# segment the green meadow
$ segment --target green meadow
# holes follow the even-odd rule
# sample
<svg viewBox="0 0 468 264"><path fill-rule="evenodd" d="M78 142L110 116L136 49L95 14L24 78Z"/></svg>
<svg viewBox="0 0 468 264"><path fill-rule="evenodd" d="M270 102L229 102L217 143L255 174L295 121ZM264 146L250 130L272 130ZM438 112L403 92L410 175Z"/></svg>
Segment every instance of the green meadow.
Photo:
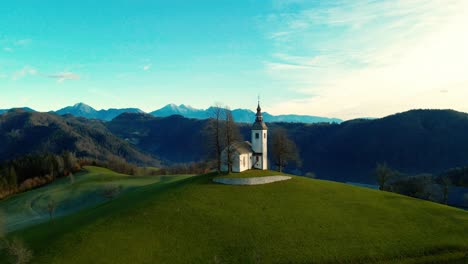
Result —
<svg viewBox="0 0 468 264"><path fill-rule="evenodd" d="M73 184L69 178L65 178L59 179L43 187L19 194L0 202L0 211L5 219L5 230L10 231L49 220L48 204L53 203L55 207L54 212L54 217L70 214L79 210L105 202L110 199L103 193L109 188L113 188L117 189L119 194L143 186L150 184L168 183L174 181L186 178L188 176L132 176L116 173L107 169L103 168L89 166L85 167L84 171L75 175Z"/></svg>
<svg viewBox="0 0 468 264"><path fill-rule="evenodd" d="M127 192L114 199L70 215L10 233L9 237L20 237L34 252L34 263L466 263L468 249L468 212L459 209L399 195L332 182L296 177L290 180L265 185L247 186L231 186L212 183L213 173L161 184L155 183Z"/></svg>

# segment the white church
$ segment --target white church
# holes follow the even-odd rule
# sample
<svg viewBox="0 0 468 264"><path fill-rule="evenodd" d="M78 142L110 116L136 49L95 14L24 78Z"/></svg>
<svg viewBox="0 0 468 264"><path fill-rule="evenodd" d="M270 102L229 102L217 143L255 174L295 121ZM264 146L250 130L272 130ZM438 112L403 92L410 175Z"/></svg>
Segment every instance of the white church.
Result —
<svg viewBox="0 0 468 264"><path fill-rule="evenodd" d="M264 124L260 104L259 102L257 109L256 118L251 130L251 142L246 141L244 142L236 142L232 144L230 148L225 148L222 153L221 157L222 161L222 172L228 172L227 152L231 148L232 161L232 172L240 172L251 169L268 170L267 149L267 133L268 129L265 123Z"/></svg>

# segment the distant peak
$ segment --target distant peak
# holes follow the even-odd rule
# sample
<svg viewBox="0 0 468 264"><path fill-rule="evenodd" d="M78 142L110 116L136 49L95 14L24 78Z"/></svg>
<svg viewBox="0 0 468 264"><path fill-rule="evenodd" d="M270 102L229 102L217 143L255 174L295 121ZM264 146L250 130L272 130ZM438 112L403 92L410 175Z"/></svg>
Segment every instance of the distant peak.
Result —
<svg viewBox="0 0 468 264"><path fill-rule="evenodd" d="M77 108L82 107L90 107L90 106L82 102L78 103L76 103L73 107Z"/></svg>

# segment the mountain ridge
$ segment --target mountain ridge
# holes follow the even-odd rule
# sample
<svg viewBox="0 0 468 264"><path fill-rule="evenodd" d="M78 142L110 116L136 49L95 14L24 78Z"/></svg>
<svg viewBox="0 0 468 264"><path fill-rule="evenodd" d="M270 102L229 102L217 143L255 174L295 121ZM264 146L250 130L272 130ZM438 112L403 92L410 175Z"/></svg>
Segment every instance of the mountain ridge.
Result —
<svg viewBox="0 0 468 264"><path fill-rule="evenodd" d="M49 111L61 115L70 114L77 117L84 117L90 119L97 119L105 121L110 121L123 113L147 113L138 108L113 108L97 110L94 108L84 103L80 102L72 106L68 106L55 111ZM187 118L204 119L210 119L213 107L210 107L206 109L197 109L189 105L183 104L177 105L172 103L166 105L159 109L149 112L148 114L158 117L166 117L174 115L180 115ZM305 123L319 123L323 122L330 123L339 123L343 122L341 119L306 115L286 114L278 115L274 115L264 112L263 114L265 122L282 122ZM254 111L247 109L235 109L231 111L236 122L245 123L250 123L255 115ZM10 109L0 109L0 114L2 114L16 108ZM26 107L21 107L26 111L36 111L27 107Z"/></svg>

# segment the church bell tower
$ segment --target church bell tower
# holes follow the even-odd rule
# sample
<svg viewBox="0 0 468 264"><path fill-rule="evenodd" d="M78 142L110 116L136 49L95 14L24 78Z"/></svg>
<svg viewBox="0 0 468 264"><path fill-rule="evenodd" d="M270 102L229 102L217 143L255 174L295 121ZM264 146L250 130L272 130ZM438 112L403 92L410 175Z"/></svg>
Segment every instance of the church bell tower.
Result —
<svg viewBox="0 0 468 264"><path fill-rule="evenodd" d="M252 160L253 168L263 170L268 170L267 147L267 142L268 134L267 136L268 129L265 123L264 123L260 105L260 102L258 102L256 117L255 121L252 127L251 134L252 149L253 151Z"/></svg>

